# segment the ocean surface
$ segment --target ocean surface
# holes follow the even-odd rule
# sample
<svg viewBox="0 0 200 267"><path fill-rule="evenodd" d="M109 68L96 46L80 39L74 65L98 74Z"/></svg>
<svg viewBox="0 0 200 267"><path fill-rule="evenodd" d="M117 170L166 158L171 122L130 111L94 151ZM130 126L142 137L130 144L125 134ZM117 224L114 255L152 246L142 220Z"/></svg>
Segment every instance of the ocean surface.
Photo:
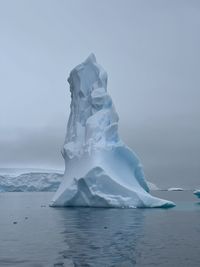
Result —
<svg viewBox="0 0 200 267"><path fill-rule="evenodd" d="M194 196L191 191L176 192L154 191L153 194L176 202L177 207L169 209L119 209L87 208L50 208L48 204L54 193L0 193L0 266L22 267L65 266L105 267L154 266L187 267L200 266L200 199Z"/></svg>

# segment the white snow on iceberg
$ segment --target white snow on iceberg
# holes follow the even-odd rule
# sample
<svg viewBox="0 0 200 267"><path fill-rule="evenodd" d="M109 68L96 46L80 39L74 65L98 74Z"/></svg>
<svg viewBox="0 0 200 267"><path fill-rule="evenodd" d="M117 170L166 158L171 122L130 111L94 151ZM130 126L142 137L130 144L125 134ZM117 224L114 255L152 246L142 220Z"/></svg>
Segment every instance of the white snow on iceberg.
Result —
<svg viewBox="0 0 200 267"><path fill-rule="evenodd" d="M71 97L71 111L68 123L66 137L62 153L65 160L65 172L63 180L50 205L53 206L75 206L98 207L116 207L120 208L125 207L129 208L158 207L173 207L175 203L154 197L149 194L149 190L140 161L134 152L127 147L120 139L118 133L118 116L111 98L107 91L107 74L103 69L96 61L95 57L92 53L84 62L73 69L70 74L68 81L70 85Z"/></svg>

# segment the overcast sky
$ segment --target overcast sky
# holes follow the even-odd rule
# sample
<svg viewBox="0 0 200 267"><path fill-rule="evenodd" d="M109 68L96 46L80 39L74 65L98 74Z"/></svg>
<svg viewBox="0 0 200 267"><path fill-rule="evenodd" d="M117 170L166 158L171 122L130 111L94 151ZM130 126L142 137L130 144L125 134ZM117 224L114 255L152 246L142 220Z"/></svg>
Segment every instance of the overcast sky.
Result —
<svg viewBox="0 0 200 267"><path fill-rule="evenodd" d="M200 185L200 54L200 1L168 0L100 0L0 0L0 139L0 167L29 167L62 169L65 165L60 153L64 139L69 112L70 96L67 81L68 74L72 68L83 61L91 52L95 53L98 61L108 73L108 90L112 97L120 117L120 131L122 139L140 156L147 178L161 186L196 186Z"/></svg>

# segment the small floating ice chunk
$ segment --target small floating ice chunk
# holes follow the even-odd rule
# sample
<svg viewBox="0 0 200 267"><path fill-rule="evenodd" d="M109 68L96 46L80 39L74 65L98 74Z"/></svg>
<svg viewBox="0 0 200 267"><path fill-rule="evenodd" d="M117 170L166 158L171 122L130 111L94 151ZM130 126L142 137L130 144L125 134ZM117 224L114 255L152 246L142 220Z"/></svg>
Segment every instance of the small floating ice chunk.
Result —
<svg viewBox="0 0 200 267"><path fill-rule="evenodd" d="M200 190L196 190L192 193L195 195L199 198L200 198Z"/></svg>
<svg viewBox="0 0 200 267"><path fill-rule="evenodd" d="M173 188L169 188L168 191L184 191L184 189L183 188L175 187L171 187Z"/></svg>

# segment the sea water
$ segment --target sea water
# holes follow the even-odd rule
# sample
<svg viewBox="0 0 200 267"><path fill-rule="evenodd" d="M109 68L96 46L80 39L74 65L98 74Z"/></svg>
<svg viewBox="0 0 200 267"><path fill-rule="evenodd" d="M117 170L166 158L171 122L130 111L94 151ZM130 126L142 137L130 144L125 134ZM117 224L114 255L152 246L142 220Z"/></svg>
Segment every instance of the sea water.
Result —
<svg viewBox="0 0 200 267"><path fill-rule="evenodd" d="M173 192L155 191L154 195L174 201L178 205L174 208L168 209L114 209L92 208L50 208L48 205L54 193L48 193L44 192L38 193L0 193L0 266L22 267L65 266L119 267L140 266L200 266L200 205L197 198L193 196L192 191Z"/></svg>

